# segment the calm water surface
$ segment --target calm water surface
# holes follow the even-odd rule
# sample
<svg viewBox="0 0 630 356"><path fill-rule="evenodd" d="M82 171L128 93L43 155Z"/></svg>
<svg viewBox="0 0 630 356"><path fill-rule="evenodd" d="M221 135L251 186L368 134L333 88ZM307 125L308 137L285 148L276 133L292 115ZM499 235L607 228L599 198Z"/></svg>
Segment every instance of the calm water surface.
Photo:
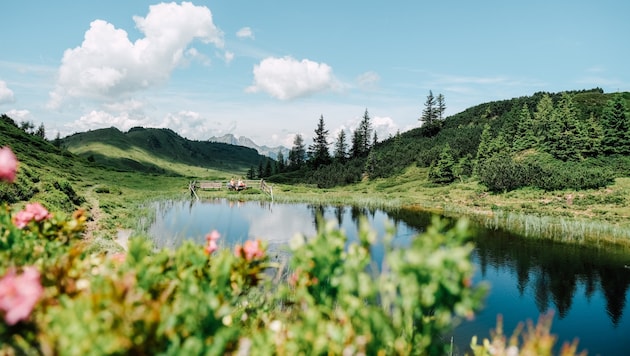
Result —
<svg viewBox="0 0 630 356"><path fill-rule="evenodd" d="M630 312L628 292L630 281L630 254L562 245L545 241L525 240L503 232L477 229L475 233L475 248L472 258L476 266L475 283L486 281L492 286L483 310L471 321L463 322L454 332L454 342L460 355L466 350L472 336L489 337L489 330L495 326L497 314L503 315L505 331L509 336L519 322L538 319L540 314L551 310L554 314L552 333L558 336L559 344L579 338L579 350L587 350L589 355L630 355ZM374 230L382 237L387 226L395 225L397 232L394 243L402 247L424 229L431 219L430 215L416 212L400 211L394 213L353 207L314 206L306 204L272 204L268 202L229 202L223 199L206 201L156 202L156 219L149 231L159 247L178 247L185 239L205 244L205 234L216 228L221 234L223 246L229 247L249 239L258 238L268 241L270 249L282 248L297 233L312 237L316 232L316 215L321 214L326 220L335 219L351 241L356 239L359 218L365 216ZM373 251L375 260L382 261L383 251L377 244Z"/></svg>

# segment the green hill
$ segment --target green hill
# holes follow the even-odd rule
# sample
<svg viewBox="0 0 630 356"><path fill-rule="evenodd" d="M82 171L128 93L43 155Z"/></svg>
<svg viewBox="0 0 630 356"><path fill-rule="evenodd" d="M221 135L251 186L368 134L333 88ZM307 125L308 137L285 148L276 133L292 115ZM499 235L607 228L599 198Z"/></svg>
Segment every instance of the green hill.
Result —
<svg viewBox="0 0 630 356"><path fill-rule="evenodd" d="M186 139L169 129L144 128L140 127L133 128L124 133L114 127L75 134L62 139L63 146L75 154L85 158L92 162L124 171L135 171L173 175L182 174L184 166L193 166L243 175L248 168L258 165L265 157L258 154L256 150L244 147L205 141L194 141Z"/></svg>
<svg viewBox="0 0 630 356"><path fill-rule="evenodd" d="M618 97L625 105L626 115L630 118L630 92L616 93L605 93L599 88L594 89L553 93L540 92L527 96L480 104L429 125L425 124L420 127L404 132L373 145L365 155L351 157L341 162L337 161L313 171L308 167L297 170L289 169L267 180L286 183L303 182L325 187L356 183L366 178L372 179L393 177L402 173L410 166L425 168L439 175L435 169L441 162L456 170L447 180L470 178L479 162L477 155L485 126L489 127L487 144L491 147L490 157L499 150L512 156L492 165L498 173L506 172L499 164L505 164L511 167L524 161L518 168L522 170L531 169L530 173L541 179L545 174L554 173L554 177L560 177L559 171L576 172L580 170L591 170L580 177L570 177L578 180L592 176L605 168L613 171L612 175L619 177L628 175L630 154L622 152L609 152L602 146L611 138L625 140L624 147L630 147L630 134L625 128L618 132L607 132L606 111L611 102ZM518 148L516 141L523 136L524 126L518 127L523 120L525 107L529 118L539 116L537 107L543 98L550 98L550 114L541 125L552 125L548 128L538 127L531 140L539 141L539 145L530 149ZM449 149L445 161L441 159L447 145ZM600 182L610 181L609 177L601 177ZM533 126L544 119L533 119ZM535 182L540 187L548 182ZM554 185L548 184L544 189L551 189ZM531 185L527 181L520 186Z"/></svg>

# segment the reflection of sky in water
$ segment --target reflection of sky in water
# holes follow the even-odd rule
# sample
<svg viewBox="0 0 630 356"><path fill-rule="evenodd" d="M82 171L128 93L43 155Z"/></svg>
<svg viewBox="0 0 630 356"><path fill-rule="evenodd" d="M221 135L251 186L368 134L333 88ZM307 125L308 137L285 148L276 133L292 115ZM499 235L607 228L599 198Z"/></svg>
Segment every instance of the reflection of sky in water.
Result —
<svg viewBox="0 0 630 356"><path fill-rule="evenodd" d="M316 234L316 216L318 212L323 214L324 221L333 220L338 221L340 229L344 231L350 241L356 240L358 231L358 215L345 207L313 207L306 204L274 204L267 202L235 202L222 199L197 201L162 202L156 203L156 220L150 228L149 233L159 247L176 247L188 239L204 244L206 234L215 229L223 236L220 241L223 246L229 247L249 239L260 239L266 241L271 245L286 244L298 233L310 238ZM371 228L377 232L377 236L382 237L389 226L394 224L385 212L377 210L370 212L364 212ZM396 224L397 233L395 240L396 245L406 243L418 230L400 222Z"/></svg>

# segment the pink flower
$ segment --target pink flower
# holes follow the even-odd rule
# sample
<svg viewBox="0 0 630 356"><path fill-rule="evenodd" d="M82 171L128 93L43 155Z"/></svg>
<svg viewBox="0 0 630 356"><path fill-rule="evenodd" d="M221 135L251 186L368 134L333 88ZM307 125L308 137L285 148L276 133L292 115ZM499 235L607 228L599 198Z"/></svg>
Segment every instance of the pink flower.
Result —
<svg viewBox="0 0 630 356"><path fill-rule="evenodd" d="M11 183L15 181L18 165L18 161L15 155L12 150L8 147L4 147L0 149L0 180L5 180Z"/></svg>
<svg viewBox="0 0 630 356"><path fill-rule="evenodd" d="M0 310L4 312L4 320L9 325L13 325L22 320L26 320L30 315L35 305L42 295L44 291L40 281L40 274L36 267L26 267L21 275L17 276L14 269L10 269L0 281Z"/></svg>
<svg viewBox="0 0 630 356"><path fill-rule="evenodd" d="M207 255L209 255L216 251L218 248L218 247L217 243L213 240L209 240L204 250Z"/></svg>
<svg viewBox="0 0 630 356"><path fill-rule="evenodd" d="M27 204L24 210L20 211L13 216L13 221L16 226L20 229L25 227L30 221L34 220L38 222L42 221L51 217L52 215L39 203L31 203Z"/></svg>
<svg viewBox="0 0 630 356"><path fill-rule="evenodd" d="M206 241L207 243L204 249L204 252L208 255L212 254L214 252L218 249L218 246L216 241L220 238L220 234L217 230L213 230L212 232L207 234L206 237Z"/></svg>
<svg viewBox="0 0 630 356"><path fill-rule="evenodd" d="M245 257L246 260L250 261L255 258L260 258L264 257L264 250L262 249L261 240L247 240L243 246L237 245L235 248L235 255L238 257Z"/></svg>

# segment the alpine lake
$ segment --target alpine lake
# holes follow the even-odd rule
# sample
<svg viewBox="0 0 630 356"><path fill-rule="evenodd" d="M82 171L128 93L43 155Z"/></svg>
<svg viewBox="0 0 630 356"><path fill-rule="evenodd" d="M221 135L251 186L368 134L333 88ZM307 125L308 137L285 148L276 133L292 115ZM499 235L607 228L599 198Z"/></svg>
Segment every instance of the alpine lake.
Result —
<svg viewBox="0 0 630 356"><path fill-rule="evenodd" d="M452 337L456 355L467 352L472 336L477 335L479 344L495 328L498 314L502 316L504 333L509 337L520 322L536 322L541 314L553 312L552 333L557 336L556 348L577 338L579 351L586 350L589 355L630 355L630 298L627 293L630 286L630 254L626 251L564 244L541 239L525 238L506 232L473 226L475 248L471 256L475 266L474 285L484 281L490 286L483 308L472 320L464 321L453 330ZM318 216L336 221L350 241L356 240L359 222L363 216L381 238L388 227L395 226L394 245L402 247L421 234L433 217L428 213L404 210L388 211L347 206L327 206L304 204L280 204L267 201L234 201L223 199L154 202L155 218L146 229L158 248L175 248L186 240L192 240L204 246L207 232L216 230L221 234L220 247L229 248L250 239L262 239L268 243L269 251L286 251L289 240L299 233L308 237L316 235ZM383 260L384 248L377 243L373 247L372 253L377 265Z"/></svg>

